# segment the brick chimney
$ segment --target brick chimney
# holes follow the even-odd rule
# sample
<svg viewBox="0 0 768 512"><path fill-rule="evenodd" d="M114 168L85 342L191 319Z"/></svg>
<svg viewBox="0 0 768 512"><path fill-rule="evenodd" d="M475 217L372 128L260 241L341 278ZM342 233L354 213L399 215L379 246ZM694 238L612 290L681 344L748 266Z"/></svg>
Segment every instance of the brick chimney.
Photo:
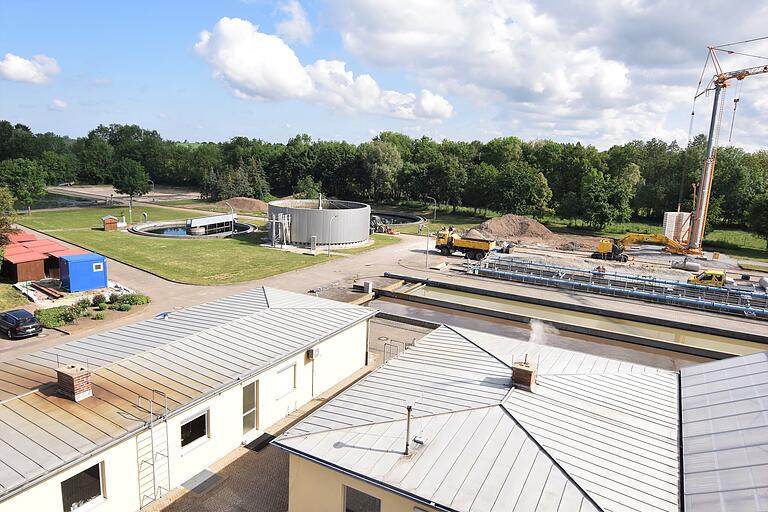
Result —
<svg viewBox="0 0 768 512"><path fill-rule="evenodd" d="M513 362L512 367L512 382L513 386L531 391L536 382L537 364L529 361L526 353L524 360L522 361Z"/></svg>
<svg viewBox="0 0 768 512"><path fill-rule="evenodd" d="M57 372L58 390L60 394L77 402L92 396L91 371L84 367L69 364L60 367L55 371Z"/></svg>

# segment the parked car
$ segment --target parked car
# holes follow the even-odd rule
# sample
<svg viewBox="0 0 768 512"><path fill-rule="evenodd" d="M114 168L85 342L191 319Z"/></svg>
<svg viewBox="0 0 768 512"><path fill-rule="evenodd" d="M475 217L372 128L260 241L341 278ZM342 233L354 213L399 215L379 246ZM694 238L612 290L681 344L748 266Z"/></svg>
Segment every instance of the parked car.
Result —
<svg viewBox="0 0 768 512"><path fill-rule="evenodd" d="M9 339L13 339L24 338L39 335L42 331L42 326L33 314L23 309L17 309L0 313L0 332L4 333Z"/></svg>

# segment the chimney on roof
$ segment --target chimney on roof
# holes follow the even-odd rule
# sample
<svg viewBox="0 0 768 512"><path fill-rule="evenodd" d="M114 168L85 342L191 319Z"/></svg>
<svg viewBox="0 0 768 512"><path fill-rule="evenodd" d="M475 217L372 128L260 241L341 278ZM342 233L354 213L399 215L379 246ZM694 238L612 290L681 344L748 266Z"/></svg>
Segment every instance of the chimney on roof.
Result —
<svg viewBox="0 0 768 512"><path fill-rule="evenodd" d="M70 364L62 366L56 369L59 394L78 402L92 396L91 371L85 367Z"/></svg>
<svg viewBox="0 0 768 512"><path fill-rule="evenodd" d="M528 361L528 356L526 353L523 361L512 362L512 383L515 387L531 391L536 382L537 364Z"/></svg>

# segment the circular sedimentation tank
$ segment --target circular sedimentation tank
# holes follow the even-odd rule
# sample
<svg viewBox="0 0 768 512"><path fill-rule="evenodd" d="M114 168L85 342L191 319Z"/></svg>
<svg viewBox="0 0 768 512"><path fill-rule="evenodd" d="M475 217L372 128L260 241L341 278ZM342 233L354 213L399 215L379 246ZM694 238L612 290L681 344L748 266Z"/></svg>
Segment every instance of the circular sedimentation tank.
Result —
<svg viewBox="0 0 768 512"><path fill-rule="evenodd" d="M355 245L367 243L369 237L371 210L370 206L364 203L342 200L314 199L285 199L269 202L268 207L268 219L270 223L266 230L278 241L292 245L310 246L314 235L317 245Z"/></svg>
<svg viewBox="0 0 768 512"><path fill-rule="evenodd" d="M251 224L236 222L234 228L234 232L205 234L205 229L197 228L189 228L185 220L179 221L169 221L147 222L133 225L128 229L131 233L145 236L165 238L202 239L222 238L254 232L256 228Z"/></svg>

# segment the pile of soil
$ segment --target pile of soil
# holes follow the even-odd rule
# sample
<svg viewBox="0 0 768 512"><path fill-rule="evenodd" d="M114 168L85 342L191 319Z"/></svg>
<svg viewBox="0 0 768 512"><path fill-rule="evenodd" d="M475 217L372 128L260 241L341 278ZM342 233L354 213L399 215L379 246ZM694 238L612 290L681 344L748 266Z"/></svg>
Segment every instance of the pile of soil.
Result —
<svg viewBox="0 0 768 512"><path fill-rule="evenodd" d="M559 250L566 251L575 251L579 249L579 244L578 244L572 240L571 240L557 246L558 251Z"/></svg>
<svg viewBox="0 0 768 512"><path fill-rule="evenodd" d="M471 238L491 240L503 240L508 241L518 239L526 239L547 240L553 237L553 233L542 224L535 220L528 217L510 214L490 219L466 231L462 236L465 238Z"/></svg>
<svg viewBox="0 0 768 512"><path fill-rule="evenodd" d="M215 203L215 206L228 207L227 202L233 208L237 210L266 212L268 209L267 203L261 200L247 197L235 197Z"/></svg>

